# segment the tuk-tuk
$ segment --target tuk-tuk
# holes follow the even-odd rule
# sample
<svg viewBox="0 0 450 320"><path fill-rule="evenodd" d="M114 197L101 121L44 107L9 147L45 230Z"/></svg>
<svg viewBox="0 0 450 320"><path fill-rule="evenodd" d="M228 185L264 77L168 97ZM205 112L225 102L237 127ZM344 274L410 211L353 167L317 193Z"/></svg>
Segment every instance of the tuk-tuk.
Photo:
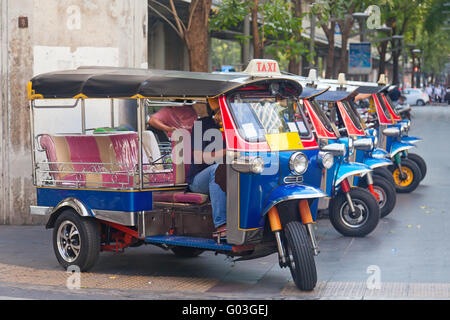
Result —
<svg viewBox="0 0 450 320"><path fill-rule="evenodd" d="M370 99L370 107L368 117L368 125L370 125L374 134L378 136L378 147L385 149L395 165L389 167L392 173L395 183L396 191L402 193L408 193L414 191L420 183L423 178L423 174L426 174L426 168L425 161L419 156L408 151L416 146L412 144L421 140L415 137L406 137L410 126L410 120L402 120L400 116L394 112L394 110L389 103L389 98L383 94L387 87L383 86L376 87L372 86L362 86L357 89L359 93L355 100L366 99Z"/></svg>
<svg viewBox="0 0 450 320"><path fill-rule="evenodd" d="M346 98L351 94L343 92L331 92L323 89L317 90L317 94L312 94L308 97L302 96L302 104L311 123L315 130L315 134L322 151L335 152L336 158L332 167L323 170L322 181L322 188L327 194L328 205L324 204L319 207L328 208L330 221L337 231L345 236L358 237L365 236L373 231L378 224L380 217L380 209L377 201L373 194L367 190L354 185L352 186L352 180L357 175L365 176L370 175L371 171L370 167L364 164L349 161L349 157L354 151L354 147L353 140L349 138L342 138L336 126L332 124L319 105L318 100L335 103Z"/></svg>
<svg viewBox="0 0 450 320"><path fill-rule="evenodd" d="M332 103L325 102L331 122L337 125L339 131L342 136L346 136L351 139L354 147L354 151L350 156L350 161L364 164L370 167L372 171L365 175L366 179L361 179L357 175L353 180L353 184L369 190L374 195L378 202L380 209L380 216L384 217L393 211L396 203L396 192L392 176L385 176L379 173L379 168L386 168L392 165L392 161L387 158L385 152L381 152L375 148L378 138L368 134L367 127L364 121L356 110L354 105L353 98L356 93L356 87L346 87L340 86L335 89L340 92L347 90L349 94L346 98ZM316 99L320 103L323 98L319 95Z"/></svg>
<svg viewBox="0 0 450 320"><path fill-rule="evenodd" d="M280 267L289 267L296 286L302 290L311 290L316 286L317 278L314 256L318 251L313 225L316 219L318 199L327 196L320 188L321 172L333 159L333 155L321 151L301 109L296 106L303 87L298 82L282 76L277 63L271 60L252 60L244 74L221 74L135 69L90 67L38 75L27 85L30 103L33 181L37 191L37 204L31 207L31 213L49 216L46 228L53 228L53 248L59 263L65 268L75 265L85 272L94 266L101 251L117 251L144 244L152 244L171 251L179 257L194 257L207 250L233 257L238 261L252 259L278 252ZM217 235L211 214L211 204L208 195L190 192L185 180L189 166L190 140L185 134L173 135L169 152L160 151L153 133L144 129L149 105L173 104L186 106L185 100L206 103L215 116L221 117L221 134L226 146L226 159L219 182L226 192L226 238ZM92 98L112 104L111 115L104 114L113 127L116 107L137 109L137 130L125 132L100 131L92 134L86 126L87 105ZM79 108L81 115L81 131L76 133L34 132L34 113L41 108L60 108L59 99L75 101L66 108ZM345 178L339 175L339 183Z"/></svg>

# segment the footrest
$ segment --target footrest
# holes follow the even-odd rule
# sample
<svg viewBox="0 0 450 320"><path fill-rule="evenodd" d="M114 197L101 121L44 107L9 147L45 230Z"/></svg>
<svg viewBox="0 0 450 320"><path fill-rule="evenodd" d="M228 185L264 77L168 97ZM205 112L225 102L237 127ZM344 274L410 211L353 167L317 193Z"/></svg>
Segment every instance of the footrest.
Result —
<svg viewBox="0 0 450 320"><path fill-rule="evenodd" d="M144 241L151 244L161 244L177 246L192 247L208 250L228 251L232 251L232 245L225 243L218 244L216 240L210 239L199 238L179 236L153 236L151 237L146 237Z"/></svg>

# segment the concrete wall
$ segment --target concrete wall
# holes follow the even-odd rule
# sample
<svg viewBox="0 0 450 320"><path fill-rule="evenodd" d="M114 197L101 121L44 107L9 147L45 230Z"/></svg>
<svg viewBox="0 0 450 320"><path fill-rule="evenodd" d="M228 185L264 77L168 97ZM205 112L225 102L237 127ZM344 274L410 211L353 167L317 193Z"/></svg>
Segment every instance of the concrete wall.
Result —
<svg viewBox="0 0 450 320"><path fill-rule="evenodd" d="M26 95L26 85L35 74L63 69L75 68L82 65L102 65L128 67L147 67L147 1L135 0L1 0L0 9L0 66L1 72L0 97L0 224L40 224L44 220L29 215L29 205L35 201L35 191L31 182L29 111ZM36 116L36 127L50 127L58 121L52 113L41 113ZM27 17L28 27L19 29L19 17ZM104 111L100 109L90 114L91 120ZM126 114L118 114L119 119L126 118Z"/></svg>

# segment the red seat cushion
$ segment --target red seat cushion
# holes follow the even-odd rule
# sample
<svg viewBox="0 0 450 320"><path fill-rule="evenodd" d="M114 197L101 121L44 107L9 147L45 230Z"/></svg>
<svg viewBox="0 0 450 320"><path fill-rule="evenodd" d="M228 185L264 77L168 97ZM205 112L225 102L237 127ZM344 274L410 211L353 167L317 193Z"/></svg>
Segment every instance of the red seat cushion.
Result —
<svg viewBox="0 0 450 320"><path fill-rule="evenodd" d="M205 203L208 199L208 195L205 194L185 192L160 192L162 193L157 193L153 194L153 201L167 202L184 203L201 204Z"/></svg>

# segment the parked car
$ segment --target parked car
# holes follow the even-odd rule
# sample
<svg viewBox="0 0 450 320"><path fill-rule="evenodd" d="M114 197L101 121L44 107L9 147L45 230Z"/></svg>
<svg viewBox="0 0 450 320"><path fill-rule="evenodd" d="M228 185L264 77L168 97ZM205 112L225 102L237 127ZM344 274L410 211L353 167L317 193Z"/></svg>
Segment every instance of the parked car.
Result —
<svg viewBox="0 0 450 320"><path fill-rule="evenodd" d="M402 93L406 98L406 102L411 105L415 105L422 106L430 102L429 96L423 91L421 89L411 88L407 88L409 89L404 89Z"/></svg>

